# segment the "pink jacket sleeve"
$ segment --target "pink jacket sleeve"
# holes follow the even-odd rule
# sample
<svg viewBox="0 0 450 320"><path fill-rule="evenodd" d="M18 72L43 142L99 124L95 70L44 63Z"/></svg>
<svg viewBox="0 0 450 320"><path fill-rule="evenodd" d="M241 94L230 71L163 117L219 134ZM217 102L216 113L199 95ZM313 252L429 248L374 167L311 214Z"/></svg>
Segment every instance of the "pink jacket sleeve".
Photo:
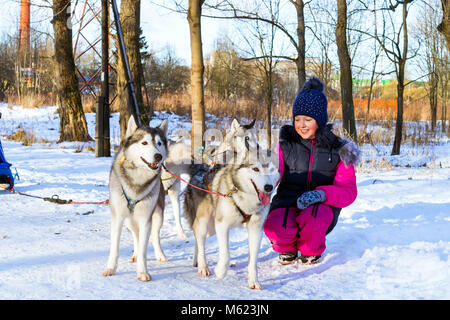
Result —
<svg viewBox="0 0 450 320"><path fill-rule="evenodd" d="M353 166L351 163L347 168L343 161L340 161L338 164L336 174L332 185L320 186L315 189L318 190L323 190L326 195L326 201L322 203L324 204L340 208L346 207L353 203L357 196L357 191L355 171Z"/></svg>

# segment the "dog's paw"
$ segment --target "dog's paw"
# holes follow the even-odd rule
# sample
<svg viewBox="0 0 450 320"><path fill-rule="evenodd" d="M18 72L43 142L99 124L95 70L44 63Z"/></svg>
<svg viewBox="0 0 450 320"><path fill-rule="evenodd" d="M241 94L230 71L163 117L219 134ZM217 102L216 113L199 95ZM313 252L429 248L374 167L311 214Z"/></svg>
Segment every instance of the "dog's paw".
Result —
<svg viewBox="0 0 450 320"><path fill-rule="evenodd" d="M128 260L133 263L137 261L137 257L138 256L134 255Z"/></svg>
<svg viewBox="0 0 450 320"><path fill-rule="evenodd" d="M206 267L203 268L199 267L198 269L198 273L203 276L210 276L210 270Z"/></svg>
<svg viewBox="0 0 450 320"><path fill-rule="evenodd" d="M248 287L251 289L257 290L261 290L263 289L261 285L257 281L253 281L249 280L248 283Z"/></svg>
<svg viewBox="0 0 450 320"><path fill-rule="evenodd" d="M113 276L115 274L115 270L113 269L108 268L104 270L102 274L102 276L106 277L111 276Z"/></svg>
<svg viewBox="0 0 450 320"><path fill-rule="evenodd" d="M162 253L157 255L156 256L156 260L159 262L167 262L168 260L166 256Z"/></svg>
<svg viewBox="0 0 450 320"><path fill-rule="evenodd" d="M216 266L214 270L217 278L221 280L222 279L224 279L227 273L227 268L224 266L218 266L220 265Z"/></svg>
<svg viewBox="0 0 450 320"><path fill-rule="evenodd" d="M185 232L181 230L182 231L177 231L177 235L179 239L188 239L189 237Z"/></svg>
<svg viewBox="0 0 450 320"><path fill-rule="evenodd" d="M142 273L138 273L137 278L141 281L146 282L151 280L151 275L146 272L140 272Z"/></svg>

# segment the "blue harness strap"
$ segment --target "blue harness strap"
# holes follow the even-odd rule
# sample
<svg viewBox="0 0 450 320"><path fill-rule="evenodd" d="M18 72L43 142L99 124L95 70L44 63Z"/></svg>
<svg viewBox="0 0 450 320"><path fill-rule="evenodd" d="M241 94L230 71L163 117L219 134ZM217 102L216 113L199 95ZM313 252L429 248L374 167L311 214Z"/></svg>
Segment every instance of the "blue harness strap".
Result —
<svg viewBox="0 0 450 320"><path fill-rule="evenodd" d="M130 213L132 213L134 208L137 203L141 201L142 200L133 200L129 198L128 197L123 189L123 187L122 186L122 190L125 197L128 203L127 204L127 208L129 209Z"/></svg>

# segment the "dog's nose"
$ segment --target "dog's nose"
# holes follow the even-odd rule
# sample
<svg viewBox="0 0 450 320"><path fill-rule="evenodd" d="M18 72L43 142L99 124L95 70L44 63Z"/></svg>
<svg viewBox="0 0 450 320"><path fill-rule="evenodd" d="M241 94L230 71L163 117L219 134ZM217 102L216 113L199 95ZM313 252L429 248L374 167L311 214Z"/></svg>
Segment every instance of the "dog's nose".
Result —
<svg viewBox="0 0 450 320"><path fill-rule="evenodd" d="M264 186L264 190L267 192L271 192L273 190L273 186L271 184L267 184Z"/></svg>
<svg viewBox="0 0 450 320"><path fill-rule="evenodd" d="M162 160L162 155L158 153L157 154L156 153L154 157L155 161L157 161L158 162Z"/></svg>

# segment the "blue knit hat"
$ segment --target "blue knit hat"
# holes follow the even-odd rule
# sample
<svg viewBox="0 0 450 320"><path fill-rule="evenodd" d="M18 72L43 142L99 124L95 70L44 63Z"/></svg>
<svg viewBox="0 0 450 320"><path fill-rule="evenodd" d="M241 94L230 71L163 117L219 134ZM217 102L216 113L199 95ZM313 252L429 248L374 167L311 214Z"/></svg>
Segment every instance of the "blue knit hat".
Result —
<svg viewBox="0 0 450 320"><path fill-rule="evenodd" d="M298 94L293 104L293 119L298 115L303 115L308 116L315 119L319 126L323 126L327 123L328 119L327 108L327 98L323 92L324 88L324 84L316 77L312 77L307 81L305 82L301 90Z"/></svg>

